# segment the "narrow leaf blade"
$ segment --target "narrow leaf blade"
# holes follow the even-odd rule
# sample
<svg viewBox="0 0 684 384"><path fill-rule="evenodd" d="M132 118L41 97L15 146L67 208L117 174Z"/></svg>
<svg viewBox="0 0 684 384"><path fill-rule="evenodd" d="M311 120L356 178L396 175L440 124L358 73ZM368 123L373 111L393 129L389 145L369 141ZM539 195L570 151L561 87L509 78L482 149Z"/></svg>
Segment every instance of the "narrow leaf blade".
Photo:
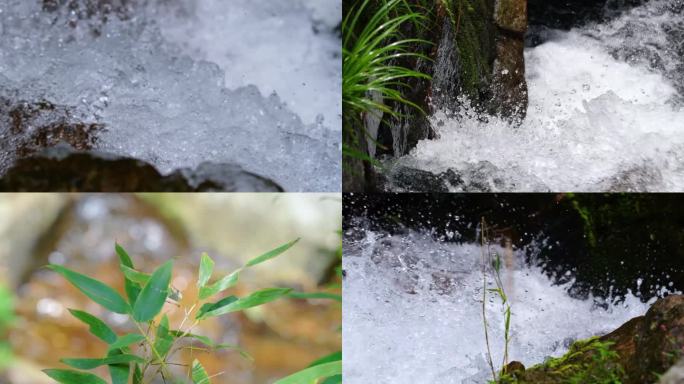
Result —
<svg viewBox="0 0 684 384"><path fill-rule="evenodd" d="M191 375L194 384L210 384L211 382L206 371L197 359L195 359L192 364Z"/></svg>
<svg viewBox="0 0 684 384"><path fill-rule="evenodd" d="M89 326L90 333L94 335L109 344L114 343L117 339L117 335L108 325L98 318L86 312L74 309L69 309L69 312L76 318Z"/></svg>
<svg viewBox="0 0 684 384"><path fill-rule="evenodd" d="M50 377L60 383L65 384L107 384L106 381L93 374L65 369L46 369L42 371Z"/></svg>
<svg viewBox="0 0 684 384"><path fill-rule="evenodd" d="M99 281L66 268L58 265L50 264L47 268L59 273L67 279L72 284L92 300L109 310L116 313L125 314L130 313L130 307L122 297L112 288Z"/></svg>
<svg viewBox="0 0 684 384"><path fill-rule="evenodd" d="M131 306L134 304L140 292L141 288L140 284L133 281L126 277L125 280L125 290ZM125 276L124 267L134 269L134 266L132 260L123 247L122 247L117 243L115 243L115 251L119 257L121 269Z"/></svg>
<svg viewBox="0 0 684 384"><path fill-rule="evenodd" d="M149 281L144 287L140 293L133 309L133 316L136 321L141 322L145 322L150 320L156 316L161 310L168 295L169 289L168 289L172 273L173 263L169 260L157 269L152 275Z"/></svg>
<svg viewBox="0 0 684 384"><path fill-rule="evenodd" d="M87 370L88 369L93 369L103 365L127 363L133 362L142 363L146 361L138 356L130 354L120 354L118 355L114 355L103 358L66 358L59 360L62 362L74 368Z"/></svg>
<svg viewBox="0 0 684 384"><path fill-rule="evenodd" d="M294 240L278 247L272 250L252 259L246 263L245 267L250 267L256 265L273 258L278 256L286 251L298 242L300 238Z"/></svg>
<svg viewBox="0 0 684 384"><path fill-rule="evenodd" d="M248 296L239 299L222 306L213 309L201 314L198 313L198 319L221 315L250 308L276 300L281 297L288 294L292 289L286 288L267 288L253 293Z"/></svg>
<svg viewBox="0 0 684 384"><path fill-rule="evenodd" d="M216 294L233 287L237 284L239 278L239 274L243 268L241 268L224 277L210 286L200 288L200 292L199 296L201 300L205 299Z"/></svg>
<svg viewBox="0 0 684 384"><path fill-rule="evenodd" d="M342 361L331 362L326 363L307 368L292 375L286 377L275 382L274 384L294 384L311 383L318 379L339 375L342 373Z"/></svg>
<svg viewBox="0 0 684 384"><path fill-rule="evenodd" d="M112 350L123 348L128 346L132 344L136 344L141 342L146 339L143 335L137 334L127 334L120 337L114 342L110 344L109 349Z"/></svg>
<svg viewBox="0 0 684 384"><path fill-rule="evenodd" d="M214 265L214 261L209 257L207 253L202 253L201 257L199 273L198 287L200 288L204 287L209 280L213 272Z"/></svg>

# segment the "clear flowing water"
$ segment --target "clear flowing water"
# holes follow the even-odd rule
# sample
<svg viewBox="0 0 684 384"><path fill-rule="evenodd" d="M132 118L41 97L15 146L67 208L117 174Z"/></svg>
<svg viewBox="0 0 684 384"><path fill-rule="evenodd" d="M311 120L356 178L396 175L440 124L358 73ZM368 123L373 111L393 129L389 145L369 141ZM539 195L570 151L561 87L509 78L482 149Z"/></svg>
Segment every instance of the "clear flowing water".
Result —
<svg viewBox="0 0 684 384"><path fill-rule="evenodd" d="M369 383L424 384L472 384L485 382L489 377L482 317L483 277L481 270L481 250L478 244L460 244L437 239L428 231L409 231L399 235L356 229L346 232L343 266L346 273L343 287L345 298L343 309L343 344L345 381L354 384ZM567 292L568 285L557 285L537 267L523 263L524 254L534 254L537 248L532 245L525 249L514 250L512 259L506 261L502 274L502 280L512 305L510 359L521 361L527 366L542 362L546 357L562 355L574 340L610 332L635 316L643 315L656 297L646 301L629 293L622 300L591 297L584 299L573 298ZM486 314L490 327L489 335L495 364L500 364L503 351L504 318L500 299L489 296ZM499 254L505 255L504 249L494 248Z"/></svg>
<svg viewBox="0 0 684 384"><path fill-rule="evenodd" d="M184 167L195 167L204 161L237 163L248 170L272 179L291 191L339 191L341 182L341 153L339 115L340 41L334 29L340 18L339 6L334 0L222 1L156 0L129 2L124 20L109 14L106 24L98 14L86 20L64 6L57 12L44 12L40 1L0 0L0 96L10 100L36 102L43 100L69 107L78 121L102 123L106 129L100 136L98 149L149 161L165 173ZM10 156L11 148L1 148L0 156ZM9 127L2 127L0 135L9 135ZM83 6L86 0L73 1Z"/></svg>
<svg viewBox="0 0 684 384"><path fill-rule="evenodd" d="M439 138L435 140L422 140L409 154L398 160L399 165L440 173L450 169L468 175L468 170L486 165L498 180L477 180L494 190L531 191L597 191L606 190L675 191L684 188L684 39L683 3L679 0L655 0L626 12L610 22L589 25L567 31L552 31L545 42L525 50L526 76L529 89L529 104L527 116L520 127L512 126L503 119L488 117L486 122L469 108L463 108L454 118L443 112L436 113L431 119Z"/></svg>

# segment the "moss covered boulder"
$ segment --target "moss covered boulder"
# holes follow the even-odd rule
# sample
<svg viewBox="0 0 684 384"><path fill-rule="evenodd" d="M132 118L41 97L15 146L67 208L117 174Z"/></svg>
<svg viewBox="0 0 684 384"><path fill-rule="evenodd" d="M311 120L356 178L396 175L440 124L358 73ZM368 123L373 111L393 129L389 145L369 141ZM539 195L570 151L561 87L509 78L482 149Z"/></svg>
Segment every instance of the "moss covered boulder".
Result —
<svg viewBox="0 0 684 384"><path fill-rule="evenodd" d="M500 381L501 383L570 384L592 383L601 384L640 384L657 382L660 376L678 362L684 355L684 295L672 295L657 301L644 316L636 317L609 334L575 342L564 356L549 359L543 363L526 369L520 367L519 363L510 363Z"/></svg>

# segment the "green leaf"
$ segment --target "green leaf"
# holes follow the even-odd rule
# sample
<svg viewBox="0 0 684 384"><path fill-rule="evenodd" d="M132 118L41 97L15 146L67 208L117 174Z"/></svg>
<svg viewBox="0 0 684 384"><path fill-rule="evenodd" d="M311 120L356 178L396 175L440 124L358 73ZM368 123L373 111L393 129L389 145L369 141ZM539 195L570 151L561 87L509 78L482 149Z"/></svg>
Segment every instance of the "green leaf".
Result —
<svg viewBox="0 0 684 384"><path fill-rule="evenodd" d="M342 374L342 361L331 362L322 364L307 368L292 375L286 377L275 382L274 384L295 384L310 383L318 379Z"/></svg>
<svg viewBox="0 0 684 384"><path fill-rule="evenodd" d="M115 243L115 250L120 259L120 263L130 268L134 268L134 266L130 257L127 253L124 248L117 243Z"/></svg>
<svg viewBox="0 0 684 384"><path fill-rule="evenodd" d="M323 364L326 363L342 360L342 353L343 352L339 351L323 357L312 362L309 366L310 367Z"/></svg>
<svg viewBox="0 0 684 384"><path fill-rule="evenodd" d="M139 365L139 364L136 363L134 368L133 377L133 384L142 384L143 382L143 376L142 371Z"/></svg>
<svg viewBox="0 0 684 384"><path fill-rule="evenodd" d="M65 384L107 384L106 381L93 374L64 369L46 369L42 371L50 377L60 383Z"/></svg>
<svg viewBox="0 0 684 384"><path fill-rule="evenodd" d="M135 302L139 294L141 289L140 285L131 280L126 277L125 280L125 289L127 296L129 299L130 305L134 305ZM133 262L125 250L117 243L115 243L115 251L119 257L121 269L125 276L124 267L132 269L134 268Z"/></svg>
<svg viewBox="0 0 684 384"><path fill-rule="evenodd" d="M290 292L287 296L291 298L298 299L329 299L337 301L342 302L342 298L341 295L331 293L323 292L314 292L310 293L302 292Z"/></svg>
<svg viewBox="0 0 684 384"><path fill-rule="evenodd" d="M232 303L239 300L236 296L231 295L217 302L213 303L207 303L202 306L198 312L197 317L202 317L206 313Z"/></svg>
<svg viewBox="0 0 684 384"><path fill-rule="evenodd" d="M170 282L173 264L171 259L157 269L152 275L148 283L144 286L137 300L133 309L133 316L136 321L141 322L145 322L150 320L156 316L161 310L163 306L169 291L168 287Z"/></svg>
<svg viewBox="0 0 684 384"><path fill-rule="evenodd" d="M94 335L109 344L113 343L117 340L117 336L115 332L106 324L102 320L86 312L74 309L69 309L69 312L75 317L89 326L89 331Z"/></svg>
<svg viewBox="0 0 684 384"><path fill-rule="evenodd" d="M219 307L216 307L204 313L198 313L197 318L199 319L226 314L229 313L246 309L260 305L273 301L289 293L292 290L288 288L267 288L253 293L246 297L241 298Z"/></svg>
<svg viewBox="0 0 684 384"><path fill-rule="evenodd" d="M200 288L199 299L203 300L207 298L225 290L231 288L237 284L240 271L241 273L242 268L241 268L224 277L210 286Z"/></svg>
<svg viewBox="0 0 684 384"><path fill-rule="evenodd" d="M173 330L169 333L177 338L181 337L195 339L199 341L203 344L211 349L217 350L224 349L229 349L237 351L242 357L250 361L254 361L254 359L249 353L239 346L231 344L223 343L219 344L215 343L208 337L191 333L186 333L179 330Z"/></svg>
<svg viewBox="0 0 684 384"><path fill-rule="evenodd" d="M138 356L130 354L121 354L100 358L69 358L61 359L60 361L72 367L79 369L92 369L103 365L127 363L132 362L145 363L144 359Z"/></svg>
<svg viewBox="0 0 684 384"><path fill-rule="evenodd" d="M63 275L67 280L91 299L109 310L116 313L125 314L130 313L130 307L122 297L114 290L110 287L99 281L66 268L58 265L50 264L48 268Z"/></svg>
<svg viewBox="0 0 684 384"><path fill-rule="evenodd" d="M199 273L199 279L197 284L199 288L204 287L209 280L212 274L214 266L214 261L209 257L207 253L202 253L201 257Z"/></svg>
<svg viewBox="0 0 684 384"><path fill-rule="evenodd" d="M130 363L126 363L124 364L112 364L108 365L108 369L112 380L112 384L127 384L130 373ZM115 356L123 354L122 350L110 350L107 356Z"/></svg>
<svg viewBox="0 0 684 384"><path fill-rule="evenodd" d="M128 346L132 344L136 344L141 342L146 339L143 335L137 334L127 334L120 337L114 342L110 344L109 349L112 350L123 348Z"/></svg>
<svg viewBox="0 0 684 384"><path fill-rule="evenodd" d="M327 378L322 382L319 384L341 384L342 382L342 376L340 373L339 375L335 375Z"/></svg>
<svg viewBox="0 0 684 384"><path fill-rule="evenodd" d="M211 382L206 371L197 359L195 359L192 364L192 371L191 375L194 384L210 384Z"/></svg>
<svg viewBox="0 0 684 384"><path fill-rule="evenodd" d="M245 267L250 267L256 265L273 258L281 254L286 251L290 248L300 240L300 237L290 242L280 246L272 250L250 260L246 263Z"/></svg>
<svg viewBox="0 0 684 384"><path fill-rule="evenodd" d="M164 357L169 351L173 343L173 338L170 334L169 329L169 323L168 316L164 315L156 331L156 336L154 346L155 349L159 355L159 356Z"/></svg>
<svg viewBox="0 0 684 384"><path fill-rule="evenodd" d="M148 284L151 275L136 270L123 264L120 264L120 268L125 277L132 282L142 285Z"/></svg>

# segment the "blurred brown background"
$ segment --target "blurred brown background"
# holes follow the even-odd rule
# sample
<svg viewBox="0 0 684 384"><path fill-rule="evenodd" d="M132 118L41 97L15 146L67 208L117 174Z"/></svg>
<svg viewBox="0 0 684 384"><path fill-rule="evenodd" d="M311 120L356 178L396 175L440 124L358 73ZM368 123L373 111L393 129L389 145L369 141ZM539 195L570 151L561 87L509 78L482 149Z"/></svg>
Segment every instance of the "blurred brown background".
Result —
<svg viewBox="0 0 684 384"><path fill-rule="evenodd" d="M82 309L102 318L119 333L133 331L126 317L109 313L91 301L56 274L41 267L49 263L58 263L103 281L123 292L123 283L114 249L115 240L123 245L134 260L137 268L148 272L169 258L175 258L172 285L184 293L180 306L190 306L196 297L195 281L201 252L206 251L216 261L215 276L229 273L249 259L298 237L302 240L282 256L241 273L240 284L231 293L239 296L258 289L274 286L291 287L299 291L327 291L339 293L335 269L339 264L341 216L341 197L336 194L1 194L0 199L0 284L8 288L9 294L0 295L0 340L5 337L12 356L10 361L0 349L0 383L23 384L52 383L39 369L64 366L57 361L65 357L102 357L106 350L104 344L88 333L87 327L69 314L67 308ZM268 383L301 369L317 358L341 349L341 309L339 303L328 300L303 300L285 299L240 314L208 319L195 331L221 342L239 344L255 358L253 363L230 351L195 354L211 374L225 371L213 382L237 384ZM183 311L166 304L173 327L183 319ZM11 299L14 304L14 318L7 328L9 315L2 313ZM192 357L178 355L178 359L189 363Z"/></svg>

